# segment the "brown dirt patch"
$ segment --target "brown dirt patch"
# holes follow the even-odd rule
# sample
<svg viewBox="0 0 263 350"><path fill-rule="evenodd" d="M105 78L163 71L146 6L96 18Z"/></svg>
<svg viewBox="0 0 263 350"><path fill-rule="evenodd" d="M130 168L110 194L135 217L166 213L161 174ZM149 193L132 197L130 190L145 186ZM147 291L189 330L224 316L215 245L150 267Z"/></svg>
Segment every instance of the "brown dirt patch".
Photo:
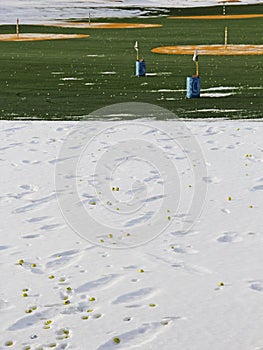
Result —
<svg viewBox="0 0 263 350"><path fill-rule="evenodd" d="M170 19L196 19L201 20L206 19L213 20L232 19L244 19L259 18L263 17L263 14L246 14L240 15L240 14L238 15L211 15L193 16L171 16L167 18Z"/></svg>
<svg viewBox="0 0 263 350"><path fill-rule="evenodd" d="M193 55L195 50L198 50L198 55L263 55L263 45L226 45L228 46L222 45L187 45L183 46L170 46L158 47L151 50L152 52L162 54L178 54L176 55L186 54Z"/></svg>
<svg viewBox="0 0 263 350"><path fill-rule="evenodd" d="M52 34L32 33L23 33L18 36L15 34L0 34L0 41L34 41L47 40L72 39L81 38L85 38L89 37L89 35L83 34Z"/></svg>
<svg viewBox="0 0 263 350"><path fill-rule="evenodd" d="M49 26L63 27L72 28L79 28L98 29L96 28L103 29L120 29L125 28L123 29L144 28L153 28L162 27L162 25L158 24L153 24L133 23L101 23L75 22L63 22L59 23L55 23L46 25Z"/></svg>

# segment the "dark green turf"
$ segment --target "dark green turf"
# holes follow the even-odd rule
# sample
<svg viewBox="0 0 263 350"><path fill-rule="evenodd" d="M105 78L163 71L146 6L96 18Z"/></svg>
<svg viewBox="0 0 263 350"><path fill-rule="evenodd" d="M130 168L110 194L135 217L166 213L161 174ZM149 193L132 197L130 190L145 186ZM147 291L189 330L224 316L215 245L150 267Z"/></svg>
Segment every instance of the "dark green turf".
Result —
<svg viewBox="0 0 263 350"><path fill-rule="evenodd" d="M83 39L25 42L0 42L0 95L1 99L0 114L1 119L35 118L40 119L64 119L85 116L96 109L119 102L148 102L169 109L180 117L223 117L236 118L245 117L252 118L263 117L263 67L261 55L249 56L199 56L201 83L201 89L223 86L239 88L234 96L219 98L186 99L184 90L187 76L194 74L195 66L191 56L183 55L163 55L151 53L151 48L168 45L201 44L216 44L224 42L224 27L229 26L229 43L246 44L263 44L262 27L263 19L213 20L173 20L163 16L156 18L124 19L114 20L120 22L158 23L163 25L163 28L143 29L82 29L21 26L21 32L61 33L89 33L91 38ZM157 73L157 76L135 77L135 52L133 47L136 40L139 41L141 55L146 59L148 73ZM171 9L168 15L219 14L223 7L211 7L198 9ZM263 13L263 5L252 6L227 6L227 13ZM14 26L0 26L0 33L8 33L16 31ZM239 110L230 112L207 112L197 111L202 109L215 110ZM160 89L183 90L175 92L152 92ZM71 76L82 80L60 80ZM115 75L102 75L105 72L114 71ZM112 23L113 19L99 19L103 22L108 21ZM88 57L88 55L100 55L104 57ZM51 72L63 72L60 76ZM92 82L96 85L84 85ZM162 74L167 72L172 74Z"/></svg>

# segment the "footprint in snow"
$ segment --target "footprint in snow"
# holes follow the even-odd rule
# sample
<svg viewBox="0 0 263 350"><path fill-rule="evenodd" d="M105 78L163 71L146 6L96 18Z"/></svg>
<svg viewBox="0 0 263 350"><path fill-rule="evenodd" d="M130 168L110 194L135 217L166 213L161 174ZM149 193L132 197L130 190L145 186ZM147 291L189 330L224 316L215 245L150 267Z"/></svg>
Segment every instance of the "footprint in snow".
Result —
<svg viewBox="0 0 263 350"><path fill-rule="evenodd" d="M184 247L179 245L171 245L171 247L170 247L173 252L181 254L196 254L200 251L194 249L193 247L189 246Z"/></svg>
<svg viewBox="0 0 263 350"><path fill-rule="evenodd" d="M24 269L30 271L35 274L44 274L43 269L42 271L42 267L39 262L37 263L25 262L19 267Z"/></svg>
<svg viewBox="0 0 263 350"><path fill-rule="evenodd" d="M206 136L214 135L218 134L223 132L222 131L217 129L216 127L209 127L206 131L205 137Z"/></svg>
<svg viewBox="0 0 263 350"><path fill-rule="evenodd" d="M114 284L118 282L119 282L120 279L118 274L111 274L101 278L88 282L82 285L75 289L75 292L78 293L88 292L91 290L98 289L96 288L102 289L110 287Z"/></svg>
<svg viewBox="0 0 263 350"><path fill-rule="evenodd" d="M195 235L200 233L197 231L187 231L177 230L179 231L170 232L171 235L176 236L180 236L191 235Z"/></svg>
<svg viewBox="0 0 263 350"><path fill-rule="evenodd" d="M42 230L47 231L48 231L64 227L66 226L62 224L51 224L49 225L45 225L39 228Z"/></svg>
<svg viewBox="0 0 263 350"><path fill-rule="evenodd" d="M74 156L70 156L72 157L58 158L54 159L48 162L51 164L56 164L56 163L68 161L68 160L73 159L76 157Z"/></svg>
<svg viewBox="0 0 263 350"><path fill-rule="evenodd" d="M27 221L31 223L35 223L43 221L52 218L48 216L43 216L41 217L35 217L31 218L28 220Z"/></svg>
<svg viewBox="0 0 263 350"><path fill-rule="evenodd" d="M85 314L87 310L90 309L90 301L87 301L83 302L79 302L78 305L72 305L70 304L66 306L64 310L60 311L60 314L65 315L81 314L84 312ZM99 318L103 316L102 314L92 314L93 317L94 315L94 318ZM57 303L56 305L53 306L57 306ZM98 317L98 315L99 315L101 316ZM96 315L97 315L97 317L95 316ZM61 295L62 297L62 294ZM51 306L52 308L52 305Z"/></svg>
<svg viewBox="0 0 263 350"><path fill-rule="evenodd" d="M263 191L263 185L259 185L254 187L250 190L254 192L255 191Z"/></svg>
<svg viewBox="0 0 263 350"><path fill-rule="evenodd" d="M250 284L249 288L251 288L251 289L259 292L263 292L263 282L261 281L254 281L254 282Z"/></svg>
<svg viewBox="0 0 263 350"><path fill-rule="evenodd" d="M60 256L60 257L69 256L75 255L79 253L81 251L78 249L74 249L66 251L56 253L56 254L51 255L51 258L54 258Z"/></svg>
<svg viewBox="0 0 263 350"><path fill-rule="evenodd" d="M115 299L112 303L114 304L131 303L129 302L140 301L150 298L154 295L156 291L152 288L143 288L136 291L121 295Z"/></svg>
<svg viewBox="0 0 263 350"><path fill-rule="evenodd" d="M0 248L0 252L1 250L5 250L11 247L7 246L1 245Z"/></svg>
<svg viewBox="0 0 263 350"><path fill-rule="evenodd" d="M22 143L11 143L13 144L9 144L8 146L1 147L0 150L1 151L7 150L13 148L20 146L24 146L23 145Z"/></svg>
<svg viewBox="0 0 263 350"><path fill-rule="evenodd" d="M230 145L225 148L227 149L235 149L236 148L235 145Z"/></svg>
<svg viewBox="0 0 263 350"><path fill-rule="evenodd" d="M44 318L48 318L51 314L51 311L47 310L49 311L37 312L36 312L33 314L32 315L23 317L18 320L12 325L7 329L10 331L16 331L27 328L33 326L34 326L39 322L44 322L42 321Z"/></svg>
<svg viewBox="0 0 263 350"><path fill-rule="evenodd" d="M61 253L54 254L50 257L51 261L49 261L46 263L46 267L47 269L54 268L66 267L66 266L70 265L70 266L77 262L79 259L80 258L78 254L81 251L76 249L75 250L65 251Z"/></svg>
<svg viewBox="0 0 263 350"><path fill-rule="evenodd" d="M30 234L28 235L24 235L20 237L24 239L30 239L39 238L42 236L39 234Z"/></svg>
<svg viewBox="0 0 263 350"><path fill-rule="evenodd" d="M129 270L138 269L138 266L136 265L126 265L128 266L123 266L122 269L125 270Z"/></svg>
<svg viewBox="0 0 263 350"><path fill-rule="evenodd" d="M224 233L223 235L217 238L217 241L221 243L233 243L242 241L242 238L240 237L235 233Z"/></svg>
<svg viewBox="0 0 263 350"><path fill-rule="evenodd" d="M39 190L38 186L35 186L30 184L27 184L19 186L20 188L25 190L34 192Z"/></svg>
<svg viewBox="0 0 263 350"><path fill-rule="evenodd" d="M149 222L152 217L154 214L154 212L153 211L149 211L143 215L140 216L136 218L130 220L124 223L124 227L130 227L138 225L142 223Z"/></svg>
<svg viewBox="0 0 263 350"><path fill-rule="evenodd" d="M51 203L49 202L56 199L56 194L54 193L51 194L47 196L36 200L33 200L31 201L32 203L22 207L18 208L13 211L13 213L18 214L23 213L37 209L45 204L45 205Z"/></svg>
<svg viewBox="0 0 263 350"><path fill-rule="evenodd" d="M209 177L203 177L203 181L206 183L217 184L221 182L221 179L220 179L216 177L212 177L208 176Z"/></svg>
<svg viewBox="0 0 263 350"><path fill-rule="evenodd" d="M10 135L17 131L19 131L27 127L26 125L24 126L11 127L3 130L1 131L5 133L10 133Z"/></svg>
<svg viewBox="0 0 263 350"><path fill-rule="evenodd" d="M127 349L137 347L139 343L142 349L151 348L149 345L147 348L147 344L153 342L156 337L162 332L166 329L160 322L153 322L151 323L147 323L143 324L137 328L134 329L125 333L119 334L116 338L120 341L117 345L119 349ZM97 350L104 350L113 348L116 344L114 341L114 336L110 340L100 346L99 346Z"/></svg>

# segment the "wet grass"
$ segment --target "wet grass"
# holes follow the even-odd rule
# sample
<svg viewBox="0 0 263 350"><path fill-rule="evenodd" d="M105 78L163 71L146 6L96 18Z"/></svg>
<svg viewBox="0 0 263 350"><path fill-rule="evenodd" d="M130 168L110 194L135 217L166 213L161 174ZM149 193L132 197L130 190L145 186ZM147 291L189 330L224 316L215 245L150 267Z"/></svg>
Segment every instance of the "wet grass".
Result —
<svg viewBox="0 0 263 350"><path fill-rule="evenodd" d="M20 32L63 33L89 33L91 38L83 39L24 42L0 42L0 94L1 98L0 119L72 119L86 116L94 110L111 104L123 102L145 102L155 104L170 110L180 117L222 117L237 118L241 117L254 118L263 116L262 56L199 56L201 88L206 89L214 87L230 87L229 91L234 93L228 97L209 97L197 99L186 99L185 94L186 76L194 74L195 67L191 56L183 55L161 55L152 53L151 48L167 45L207 44L224 43L224 27L229 26L229 43L244 44L263 44L261 28L263 19L213 20L172 20L162 16L157 18L114 19L117 22L161 23L163 28L139 29L88 29L22 26ZM133 46L137 39L141 47L140 54L147 62L147 73L157 74L139 78L135 76L135 52ZM204 14L220 14L222 7L196 9L171 9L168 15L177 15L179 10L181 15ZM252 6L227 6L227 13L263 13L263 5ZM9 26L0 26L0 33L13 33L16 28ZM112 22L113 19L100 19L99 22Z"/></svg>

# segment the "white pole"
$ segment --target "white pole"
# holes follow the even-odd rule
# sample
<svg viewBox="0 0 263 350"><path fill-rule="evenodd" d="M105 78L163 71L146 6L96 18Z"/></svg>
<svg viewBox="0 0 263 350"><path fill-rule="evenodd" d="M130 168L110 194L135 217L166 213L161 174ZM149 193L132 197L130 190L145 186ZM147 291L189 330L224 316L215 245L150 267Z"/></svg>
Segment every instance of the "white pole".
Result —
<svg viewBox="0 0 263 350"><path fill-rule="evenodd" d="M16 33L18 39L19 37L19 18L17 18L16 23Z"/></svg>
<svg viewBox="0 0 263 350"><path fill-rule="evenodd" d="M138 41L136 41L134 47L134 48L136 51L136 59L138 62L139 58L139 48Z"/></svg>
<svg viewBox="0 0 263 350"><path fill-rule="evenodd" d="M225 48L227 46L228 36L228 27L225 27L225 38L224 42Z"/></svg>
<svg viewBox="0 0 263 350"><path fill-rule="evenodd" d="M89 26L91 24L91 20L90 9L89 12Z"/></svg>

